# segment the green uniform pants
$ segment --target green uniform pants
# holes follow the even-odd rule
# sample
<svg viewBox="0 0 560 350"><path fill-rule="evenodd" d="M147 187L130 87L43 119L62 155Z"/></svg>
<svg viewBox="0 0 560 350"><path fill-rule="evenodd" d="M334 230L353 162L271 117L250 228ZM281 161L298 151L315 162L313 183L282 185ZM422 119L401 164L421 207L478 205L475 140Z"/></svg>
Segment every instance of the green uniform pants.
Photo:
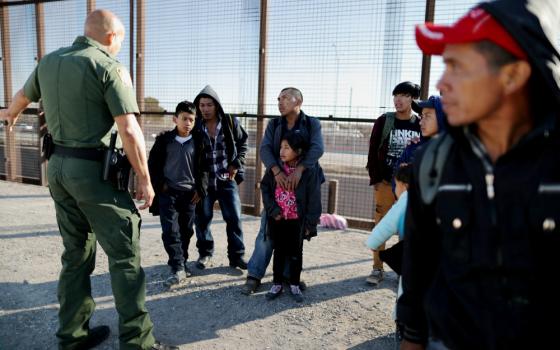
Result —
<svg viewBox="0 0 560 350"><path fill-rule="evenodd" d="M60 349L74 349L77 343L88 335L89 321L95 307L91 292L90 275L95 268L96 240L108 255L111 282L116 308L119 315L119 329L120 349L146 349L151 347L154 342L152 331L153 326L145 305L145 274L140 265L140 216L129 194L114 190L110 183L101 181L101 162L65 157L54 154L48 164L48 176L50 192L55 204L57 220L64 247L64 251L61 259L62 265L58 287L58 299L60 304L58 337Z"/></svg>

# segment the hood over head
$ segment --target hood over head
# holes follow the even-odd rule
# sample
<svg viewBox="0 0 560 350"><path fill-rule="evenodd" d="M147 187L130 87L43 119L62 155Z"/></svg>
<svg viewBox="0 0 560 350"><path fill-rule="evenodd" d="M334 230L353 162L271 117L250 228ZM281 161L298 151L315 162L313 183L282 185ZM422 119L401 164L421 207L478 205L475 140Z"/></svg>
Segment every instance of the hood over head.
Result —
<svg viewBox="0 0 560 350"><path fill-rule="evenodd" d="M218 117L222 118L221 117L225 114L222 107L219 97L215 90L209 85L206 85L199 93L194 100L193 104L194 103L197 109L196 114L197 118L202 118L201 111L200 113L199 105L200 99L204 97L213 99L217 107L218 113Z"/></svg>
<svg viewBox="0 0 560 350"><path fill-rule="evenodd" d="M412 103L412 108L416 113L420 115L423 108L431 108L435 109L436 116L438 128L438 133L446 131L448 127L447 120L447 116L445 115L441 101L441 96L431 96L426 100L414 100Z"/></svg>

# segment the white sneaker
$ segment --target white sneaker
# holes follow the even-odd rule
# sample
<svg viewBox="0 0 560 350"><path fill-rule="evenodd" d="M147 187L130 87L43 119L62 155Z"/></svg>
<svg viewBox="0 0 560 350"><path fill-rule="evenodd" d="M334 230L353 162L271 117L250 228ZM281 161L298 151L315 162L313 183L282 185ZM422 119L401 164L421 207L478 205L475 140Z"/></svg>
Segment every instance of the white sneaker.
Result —
<svg viewBox="0 0 560 350"><path fill-rule="evenodd" d="M165 284L169 286L178 284L185 280L187 276L184 270L181 270L177 271L172 271L167 279L166 278Z"/></svg>

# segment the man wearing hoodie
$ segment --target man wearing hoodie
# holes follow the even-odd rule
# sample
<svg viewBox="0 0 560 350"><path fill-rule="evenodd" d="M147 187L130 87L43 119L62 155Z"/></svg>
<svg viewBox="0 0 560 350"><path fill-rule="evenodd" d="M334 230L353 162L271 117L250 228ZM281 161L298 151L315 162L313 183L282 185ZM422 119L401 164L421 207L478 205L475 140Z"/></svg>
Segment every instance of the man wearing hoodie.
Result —
<svg viewBox="0 0 560 350"><path fill-rule="evenodd" d="M197 118L195 126L202 135L204 158L203 163L208 173L208 188L206 197L197 205L195 222L196 226L197 246L200 255L197 264L198 268L203 269L211 265L211 261L214 250L214 243L210 227L213 214L214 203L218 200L226 228L228 243L228 257L230 266L246 270L247 264L244 258L245 249L241 221L241 204L238 186L243 180L245 157L247 150L247 134L237 119L224 113L218 95L208 84L193 101L197 108Z"/></svg>
<svg viewBox="0 0 560 350"><path fill-rule="evenodd" d="M449 125L447 135L442 135L418 152L414 164L406 217L403 268L403 294L398 301L397 315L402 331L401 349L548 349L558 347L555 337L559 322L554 322L560 311L560 299L549 283L558 273L560 263L557 257L560 243L560 134L558 123L560 104L560 55L555 48L557 28L560 3L555 0L500 0L480 4L452 26L426 24L416 27L416 40L424 54L442 55L445 69L437 85L442 94L442 103Z"/></svg>

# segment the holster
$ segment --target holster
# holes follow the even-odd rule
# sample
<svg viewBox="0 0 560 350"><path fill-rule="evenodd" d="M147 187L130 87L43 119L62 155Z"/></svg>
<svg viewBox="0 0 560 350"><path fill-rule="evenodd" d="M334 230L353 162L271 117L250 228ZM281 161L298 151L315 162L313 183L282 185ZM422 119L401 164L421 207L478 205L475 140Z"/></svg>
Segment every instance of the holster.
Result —
<svg viewBox="0 0 560 350"><path fill-rule="evenodd" d="M128 191L131 166L123 150L114 149L108 148L106 152L103 163L103 180L111 182L115 188L120 191Z"/></svg>
<svg viewBox="0 0 560 350"><path fill-rule="evenodd" d="M52 154L53 154L54 148L54 144L52 136L50 133L46 133L43 137L42 152L45 159L49 160Z"/></svg>

